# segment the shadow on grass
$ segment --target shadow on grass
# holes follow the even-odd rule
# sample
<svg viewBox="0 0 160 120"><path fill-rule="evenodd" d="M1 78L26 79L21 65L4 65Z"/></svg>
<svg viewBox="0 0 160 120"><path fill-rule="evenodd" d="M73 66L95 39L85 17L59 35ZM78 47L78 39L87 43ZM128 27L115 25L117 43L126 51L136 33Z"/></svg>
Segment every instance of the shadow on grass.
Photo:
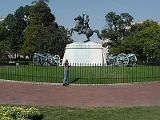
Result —
<svg viewBox="0 0 160 120"><path fill-rule="evenodd" d="M44 117L46 117L42 114L39 115L41 116L31 118L34 120L43 120ZM30 120L29 118L28 120Z"/></svg>
<svg viewBox="0 0 160 120"><path fill-rule="evenodd" d="M69 83L75 83L82 78L76 78L74 79Z"/></svg>

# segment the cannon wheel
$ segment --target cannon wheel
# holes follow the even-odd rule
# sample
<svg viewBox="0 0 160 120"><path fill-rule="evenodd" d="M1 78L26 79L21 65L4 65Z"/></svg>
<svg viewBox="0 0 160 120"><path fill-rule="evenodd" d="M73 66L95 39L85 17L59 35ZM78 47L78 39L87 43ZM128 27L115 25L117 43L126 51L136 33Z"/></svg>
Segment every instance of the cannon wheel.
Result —
<svg viewBox="0 0 160 120"><path fill-rule="evenodd" d="M117 57L116 61L118 66L123 66L121 65L126 66L127 66L129 62L129 58L128 57L125 53L120 53L122 54L117 55Z"/></svg>
<svg viewBox="0 0 160 120"><path fill-rule="evenodd" d="M59 55L56 55L54 56L55 60L54 62L56 63L54 64L59 66L60 64L60 56Z"/></svg>
<svg viewBox="0 0 160 120"><path fill-rule="evenodd" d="M107 65L111 65L115 66L116 64L116 60L117 56L108 55L106 59Z"/></svg>
<svg viewBox="0 0 160 120"><path fill-rule="evenodd" d="M129 65L130 63L133 67L135 65L137 61L137 56L136 58L135 54L130 54L132 53L128 54L129 57L130 55L129 60Z"/></svg>
<svg viewBox="0 0 160 120"><path fill-rule="evenodd" d="M34 56L33 59L33 64L35 65L39 65L40 60L39 57L40 56Z"/></svg>
<svg viewBox="0 0 160 120"><path fill-rule="evenodd" d="M46 66L50 66L51 65L53 60L52 61L52 56L50 54L46 53L42 55L44 56L41 58L41 65Z"/></svg>

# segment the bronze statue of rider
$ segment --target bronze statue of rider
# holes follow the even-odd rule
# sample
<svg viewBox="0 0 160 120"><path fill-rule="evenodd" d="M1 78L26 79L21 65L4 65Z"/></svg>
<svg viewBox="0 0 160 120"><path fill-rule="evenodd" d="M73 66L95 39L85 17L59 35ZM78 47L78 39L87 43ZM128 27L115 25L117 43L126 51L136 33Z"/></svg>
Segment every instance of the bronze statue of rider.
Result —
<svg viewBox="0 0 160 120"><path fill-rule="evenodd" d="M80 33L84 33L85 34L87 29L90 28L89 25L89 17L90 16L86 15L86 18L84 22L84 26L81 27L80 32Z"/></svg>
<svg viewBox="0 0 160 120"><path fill-rule="evenodd" d="M70 29L68 33L69 34L72 36L73 31L78 32L79 36L81 34L85 34L87 39L85 42L88 41L90 41L90 37L94 34L92 33L97 33L98 38L102 39L100 34L98 30L92 30L89 25L89 16L84 13L83 13L81 17L80 15L73 19L76 21L77 21L75 27ZM86 16L86 18L84 21L84 16Z"/></svg>

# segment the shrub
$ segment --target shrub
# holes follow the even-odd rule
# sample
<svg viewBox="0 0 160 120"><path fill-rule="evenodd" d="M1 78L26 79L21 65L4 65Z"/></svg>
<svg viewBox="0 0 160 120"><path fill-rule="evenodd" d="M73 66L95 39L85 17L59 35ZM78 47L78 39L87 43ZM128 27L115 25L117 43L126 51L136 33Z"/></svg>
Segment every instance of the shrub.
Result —
<svg viewBox="0 0 160 120"><path fill-rule="evenodd" d="M34 107L29 108L21 107L14 107L4 106L0 106L0 120L22 120L29 119L33 120L40 119L41 117L41 115L38 109Z"/></svg>

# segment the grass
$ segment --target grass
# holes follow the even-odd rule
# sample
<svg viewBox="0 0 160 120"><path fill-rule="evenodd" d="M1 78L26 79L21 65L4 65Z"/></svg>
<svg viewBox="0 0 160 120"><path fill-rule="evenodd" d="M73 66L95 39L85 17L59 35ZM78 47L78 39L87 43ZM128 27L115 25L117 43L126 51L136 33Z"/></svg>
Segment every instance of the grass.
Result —
<svg viewBox="0 0 160 120"><path fill-rule="evenodd" d="M129 67L103 66L72 66L69 71L69 82L75 84L104 84L123 83L142 82L156 81L160 81L160 66L153 66L141 65L137 65L133 67ZM63 79L63 69L65 69L61 66L36 66L31 64L29 65L9 66L1 66L0 69L0 79L4 79L21 81L40 82L59 83L61 83Z"/></svg>
<svg viewBox="0 0 160 120"><path fill-rule="evenodd" d="M33 106L37 108L38 108L42 115L44 116L42 120L98 120L152 120L159 120L160 118L160 106L154 106L132 107L72 107L52 106ZM117 67L107 66L109 67L103 66L88 66L84 67L76 66L72 66L70 69L69 77L70 83L87 84L106 84L119 83L138 82L159 81L160 79L160 67L158 66L157 66L136 65L135 67ZM5 79L21 81L42 82L44 82L61 83L63 78L63 67L61 66L35 66L31 64L30 65L18 66L6 66L0 67L0 79ZM30 107L32 106L28 106L26 107ZM9 105L12 106L14 105Z"/></svg>
<svg viewBox="0 0 160 120"><path fill-rule="evenodd" d="M159 120L160 118L160 106L156 106L134 107L69 107L51 106L50 107L44 106L37 106L38 109L43 116L44 116L42 120L98 120L96 119L101 120ZM30 107L32 106L27 106Z"/></svg>

